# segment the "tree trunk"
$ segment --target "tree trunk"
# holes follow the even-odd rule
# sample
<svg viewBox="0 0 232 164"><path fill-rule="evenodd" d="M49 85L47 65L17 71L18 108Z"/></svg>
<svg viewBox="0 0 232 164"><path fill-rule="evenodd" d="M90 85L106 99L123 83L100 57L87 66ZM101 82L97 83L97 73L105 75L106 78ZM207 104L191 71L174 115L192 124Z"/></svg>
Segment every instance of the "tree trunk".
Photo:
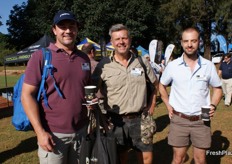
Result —
<svg viewBox="0 0 232 164"><path fill-rule="evenodd" d="M207 59L211 60L211 43L210 39L211 35L211 22L209 19L203 23L204 33L204 57Z"/></svg>

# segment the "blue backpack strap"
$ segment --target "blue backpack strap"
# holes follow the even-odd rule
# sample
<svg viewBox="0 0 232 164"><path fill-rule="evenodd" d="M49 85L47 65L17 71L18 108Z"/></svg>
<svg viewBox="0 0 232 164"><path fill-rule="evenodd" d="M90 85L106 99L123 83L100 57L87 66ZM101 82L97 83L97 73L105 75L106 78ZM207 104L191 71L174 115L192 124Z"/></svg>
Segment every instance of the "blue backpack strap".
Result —
<svg viewBox="0 0 232 164"><path fill-rule="evenodd" d="M37 101L41 100L40 99L41 94L43 94L44 100L46 107L48 107L48 99L46 94L45 83L48 76L49 74L52 77L54 82L54 86L60 97L63 98L63 96L59 88L56 83L53 73L53 68L54 68L52 64L51 63L52 57L50 49L42 48L43 57L44 63L42 77L39 90L37 97Z"/></svg>

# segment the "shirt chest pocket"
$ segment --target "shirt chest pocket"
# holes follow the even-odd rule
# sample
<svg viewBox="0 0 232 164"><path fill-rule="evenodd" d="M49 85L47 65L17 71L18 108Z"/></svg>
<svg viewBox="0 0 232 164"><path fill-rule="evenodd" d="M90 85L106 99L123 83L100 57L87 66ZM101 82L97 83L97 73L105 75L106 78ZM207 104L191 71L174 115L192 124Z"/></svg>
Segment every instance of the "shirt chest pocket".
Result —
<svg viewBox="0 0 232 164"><path fill-rule="evenodd" d="M107 74L105 78L105 82L107 86L118 86L123 85L123 80L122 73L119 71L114 71L116 70L112 71L108 73Z"/></svg>
<svg viewBox="0 0 232 164"><path fill-rule="evenodd" d="M196 89L203 90L207 90L208 88L208 80L206 79L197 79L196 82L196 86L195 84L196 88Z"/></svg>

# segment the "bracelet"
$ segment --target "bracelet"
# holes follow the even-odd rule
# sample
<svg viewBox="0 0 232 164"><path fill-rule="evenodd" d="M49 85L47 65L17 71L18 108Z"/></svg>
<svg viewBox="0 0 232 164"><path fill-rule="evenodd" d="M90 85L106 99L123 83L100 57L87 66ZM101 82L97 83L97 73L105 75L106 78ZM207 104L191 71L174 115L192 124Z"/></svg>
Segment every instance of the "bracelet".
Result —
<svg viewBox="0 0 232 164"><path fill-rule="evenodd" d="M213 104L209 104L215 108L216 111L217 106Z"/></svg>

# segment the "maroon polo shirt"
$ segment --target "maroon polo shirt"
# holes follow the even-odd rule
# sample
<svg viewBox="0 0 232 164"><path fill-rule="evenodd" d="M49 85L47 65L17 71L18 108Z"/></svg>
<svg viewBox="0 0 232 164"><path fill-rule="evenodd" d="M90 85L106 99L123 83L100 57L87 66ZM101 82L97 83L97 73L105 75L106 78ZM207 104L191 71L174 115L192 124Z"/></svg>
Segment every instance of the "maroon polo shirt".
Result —
<svg viewBox="0 0 232 164"><path fill-rule="evenodd" d="M52 60L51 62L54 67L54 76L57 83L64 97L65 98L60 97L54 86L54 81L51 76L46 79L48 103L50 108L46 107L42 97L42 105L40 111L41 117L41 121L45 129L52 132L63 133L72 133L83 127L87 122L87 111L86 107L81 104L85 102L84 95L84 86L90 84L90 80L91 74L90 69L88 69L88 64L90 67L90 62L88 56L84 53L76 49L71 56L61 49L57 48L54 44L50 44L49 48L52 52ZM39 87L39 85L41 80L43 65L42 50L37 50L39 51L34 52L28 63L25 73L25 77L24 82L30 85Z"/></svg>

